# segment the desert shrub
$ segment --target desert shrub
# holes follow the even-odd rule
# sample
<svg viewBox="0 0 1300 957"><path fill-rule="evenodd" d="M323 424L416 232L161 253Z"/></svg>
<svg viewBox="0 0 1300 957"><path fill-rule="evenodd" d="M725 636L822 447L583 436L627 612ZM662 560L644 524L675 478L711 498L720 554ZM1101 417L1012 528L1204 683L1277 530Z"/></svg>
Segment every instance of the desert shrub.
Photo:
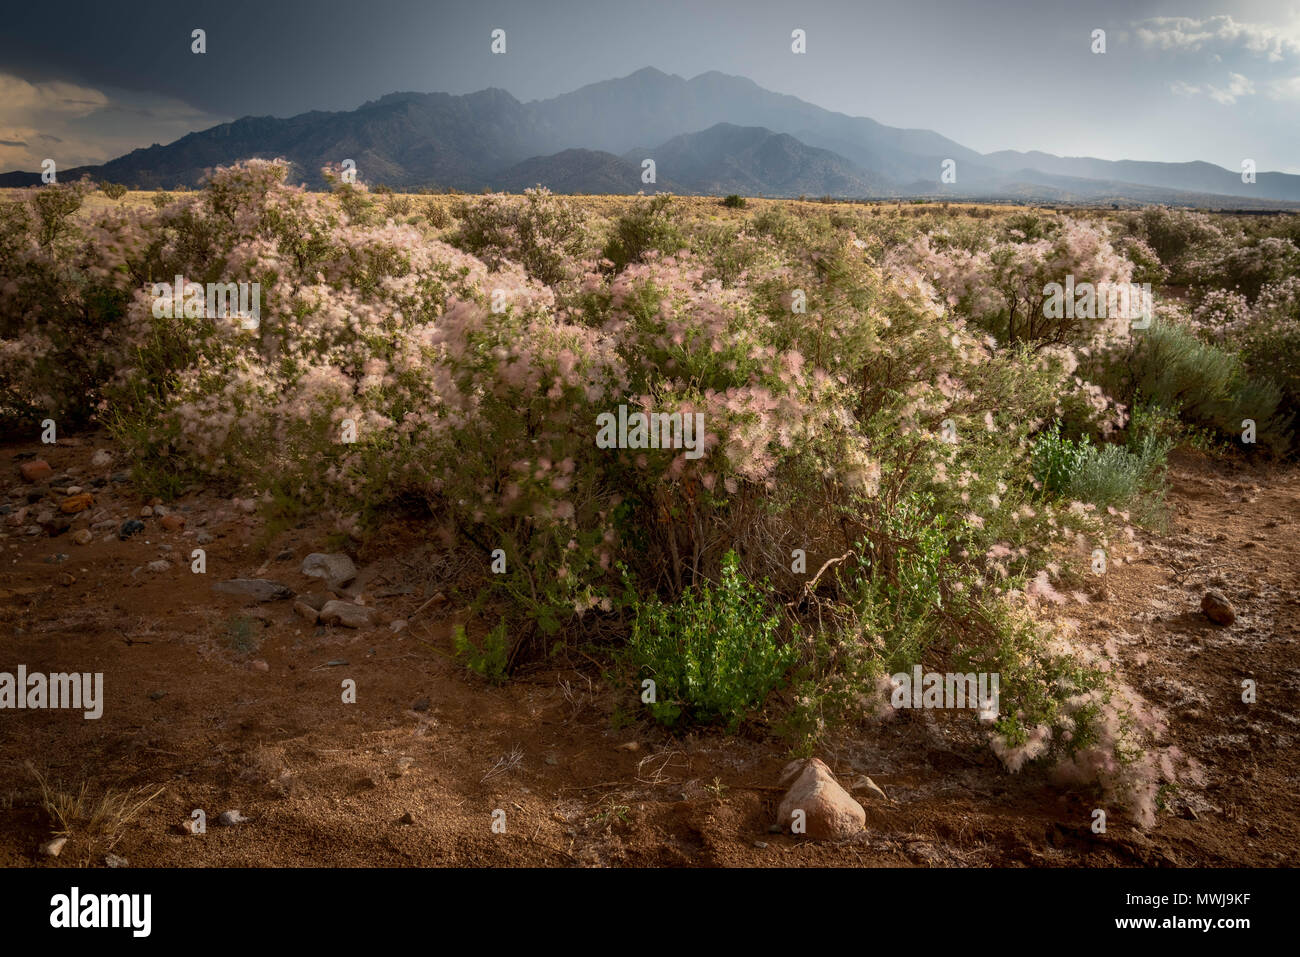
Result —
<svg viewBox="0 0 1300 957"><path fill-rule="evenodd" d="M1161 263L1171 272L1171 280L1185 284L1190 278L1185 267L1186 256L1200 248L1222 244L1226 240L1224 229L1205 213L1150 205L1135 213L1122 215L1121 220L1129 234L1142 241L1155 253Z"/></svg>
<svg viewBox="0 0 1300 957"><path fill-rule="evenodd" d="M508 262L520 263L531 277L544 284L557 284L578 274L574 261L584 250L587 230L585 214L572 200L553 194L544 187L525 190L522 200L498 193L462 202L455 213L461 224L450 243L480 258L492 270Z"/></svg>
<svg viewBox="0 0 1300 957"><path fill-rule="evenodd" d="M1076 467L1065 490L1068 497L1103 507L1122 507L1132 504L1142 495L1160 487L1159 479L1168 451L1168 446L1148 435L1135 452L1117 444L1105 444L1089 448Z"/></svg>
<svg viewBox="0 0 1300 957"><path fill-rule="evenodd" d="M1271 382L1281 390L1281 411L1293 418L1300 414L1300 278L1291 277L1263 289L1252 311L1249 321L1240 331L1238 341L1243 361L1251 375Z"/></svg>
<svg viewBox="0 0 1300 957"><path fill-rule="evenodd" d="M902 251L899 260L911 262L931 280L956 310L1009 345L1025 342L1039 349L1049 346L1088 346L1127 335L1130 320L1122 317L1076 318L1063 308L1054 313L1046 307L1048 284L1064 285L1070 275L1079 283L1122 285L1131 282L1133 265L1111 245L1107 226L1065 218L1056 229L1037 239L1024 239L1016 229L1004 241L987 241L974 251L934 240L929 234L921 235ZM1032 225L1031 233L1047 229Z"/></svg>
<svg viewBox="0 0 1300 957"><path fill-rule="evenodd" d="M1144 240L1135 236L1126 236L1119 239L1115 245L1118 252L1132 264L1132 281L1140 284L1147 283L1157 286L1169 278L1169 269L1163 265L1155 250Z"/></svg>
<svg viewBox="0 0 1300 957"><path fill-rule="evenodd" d="M1213 290L1230 290L1243 296L1252 303L1256 300L1264 287L1300 274L1300 250L1291 240L1274 237L1266 237L1242 244L1229 242L1204 250L1190 260L1186 268L1194 277L1195 294L1199 296Z"/></svg>
<svg viewBox="0 0 1300 957"><path fill-rule="evenodd" d="M1290 445L1290 417L1283 405L1283 392L1275 383L1249 373L1238 355L1199 338L1190 328L1175 321L1155 320L1150 328L1134 335L1130 343L1104 362L1111 392L1127 401L1139 394L1155 406L1174 412L1191 425L1209 428L1230 441L1239 442L1246 418L1256 422L1258 445L1281 455Z"/></svg>
<svg viewBox="0 0 1300 957"><path fill-rule="evenodd" d="M385 211L389 217L396 219L409 215L413 206L413 201L409 195L401 194L393 194L388 197L384 204Z"/></svg>
<svg viewBox="0 0 1300 957"><path fill-rule="evenodd" d="M351 183L320 195L285 185L283 164L254 161L214 174L205 189L151 206L109 208L80 224L60 197L0 206L0 288L4 403L32 419L64 400L111 424L137 462L174 486L191 476L256 497L279 516L324 513L358 538L395 505L438 513L485 562L500 548L507 570L487 577L477 604L506 614L513 639L459 640L463 661L489 678L505 671L502 655L563 647L578 636L619 630L623 564L635 585L636 646L664 676L661 719L735 723L791 670L798 674L793 715L806 742L834 712L848 722L877 713L886 670L907 662L984 662L1019 677L997 745L1010 764L1049 752L1041 735L1102 719L1108 698L1076 708L1068 702L1094 690L1083 653L1054 648L1054 633L1010 624L1017 604L1051 599L1062 557L1084 540L1104 546L1121 518L1035 489L1034 436L1054 420L1100 441L1125 425L1123 403L1154 382L1162 408L1190 407L1182 385L1161 386L1187 360L1149 353L1150 343L1119 329L1031 328L1024 311L1044 280L1123 278L1132 267L1099 225L1063 219L1002 236L990 221L953 224L811 206L794 218L778 204L743 222L709 224L666 197L640 198L613 224L605 251L617 269L595 272L564 215L568 202L545 194L465 199L455 247L384 215L383 200ZM153 282L258 282L262 293L260 324L252 330L219 315L154 315ZM592 439L619 410L704 417L695 448L600 448ZM1230 358L1221 394L1247 403L1250 369ZM785 641L776 606L800 621L798 637ZM1115 729L1084 735L1102 748L1128 739ZM675 642L684 627L692 637L686 653ZM753 657L754 627L765 650Z"/></svg>
<svg viewBox="0 0 1300 957"><path fill-rule="evenodd" d="M49 416L64 430L89 422L101 397L100 388L113 373L114 356L121 354L113 319L121 313L126 294L104 263L108 250L89 242L74 217L93 186L86 180L76 183L52 184L17 194L18 199L0 203L0 434L29 429ZM123 220L132 214L118 213Z"/></svg>
<svg viewBox="0 0 1300 957"><path fill-rule="evenodd" d="M451 225L454 220L444 203L431 199L425 201L422 207L426 220L433 228L442 229Z"/></svg>
<svg viewBox="0 0 1300 957"><path fill-rule="evenodd" d="M1161 477L1172 439L1146 433L1127 447L1117 444L1093 445L1086 434L1078 442L1062 437L1058 422L1036 439L1032 454L1035 476L1046 492L1103 507L1126 507L1144 495L1160 496Z"/></svg>
<svg viewBox="0 0 1300 957"><path fill-rule="evenodd" d="M616 220L602 251L602 257L610 262L616 272L624 269L628 264L642 260L649 251L669 255L685 248L686 237L671 195L662 193L651 198L638 200L630 209Z"/></svg>
<svg viewBox="0 0 1300 957"><path fill-rule="evenodd" d="M725 208L742 209L747 206L747 200L742 196L735 194L730 194L723 199L722 204Z"/></svg>
<svg viewBox="0 0 1300 957"><path fill-rule="evenodd" d="M655 681L656 701L647 706L655 719L666 725L721 723L732 728L757 707L780 682L793 661L793 649L781 643L781 618L766 607L761 588L743 578L734 551L723 557L720 583L689 587L675 604L669 605L652 598L637 604L627 654L639 677Z"/></svg>
<svg viewBox="0 0 1300 957"><path fill-rule="evenodd" d="M128 191L128 187L122 184L108 182L105 181L98 184L98 188L107 195L110 199L117 200L122 199Z"/></svg>

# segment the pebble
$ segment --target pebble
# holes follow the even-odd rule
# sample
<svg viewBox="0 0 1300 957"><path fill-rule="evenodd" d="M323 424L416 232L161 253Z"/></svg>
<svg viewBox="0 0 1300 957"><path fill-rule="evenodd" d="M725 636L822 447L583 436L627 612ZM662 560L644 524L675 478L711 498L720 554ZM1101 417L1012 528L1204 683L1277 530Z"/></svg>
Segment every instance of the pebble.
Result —
<svg viewBox="0 0 1300 957"><path fill-rule="evenodd" d="M1225 626L1231 625L1235 620L1236 615L1233 606L1222 594L1216 591L1211 590L1206 592L1201 601L1201 609L1208 619L1218 625Z"/></svg>
<svg viewBox="0 0 1300 957"><path fill-rule="evenodd" d="M186 521L184 517L173 513L169 513L162 518L161 523L162 528L168 531L181 531L185 526Z"/></svg>
<svg viewBox="0 0 1300 957"><path fill-rule="evenodd" d="M124 540L144 530L145 524L137 519L128 519L121 527L119 531L119 539Z"/></svg>
<svg viewBox="0 0 1300 957"><path fill-rule="evenodd" d="M140 509L139 516L142 518L152 517L154 513L152 507L146 505Z"/></svg>
<svg viewBox="0 0 1300 957"><path fill-rule="evenodd" d="M217 824L221 826L232 826L245 822L249 819L245 817L237 809L233 809L222 812L217 819Z"/></svg>
<svg viewBox="0 0 1300 957"><path fill-rule="evenodd" d="M67 842L67 837L60 836L53 839L40 846L40 853L45 856L54 857L58 857L63 849Z"/></svg>
<svg viewBox="0 0 1300 957"><path fill-rule="evenodd" d="M92 506L94 502L93 497L90 493L81 493L79 494L71 495L60 504L60 510L66 514L74 514L84 511Z"/></svg>
<svg viewBox="0 0 1300 957"><path fill-rule="evenodd" d="M172 568L172 564L166 560L162 559L148 563L147 568L150 572L160 573L167 571Z"/></svg>
<svg viewBox="0 0 1300 957"><path fill-rule="evenodd" d="M91 466L97 468L103 468L112 464L113 456L111 452L104 449L100 449L95 452L90 461Z"/></svg>
<svg viewBox="0 0 1300 957"><path fill-rule="evenodd" d="M302 601L295 601L293 605L293 612L314 625L318 622L319 615L317 609L314 608Z"/></svg>
<svg viewBox="0 0 1300 957"><path fill-rule="evenodd" d="M53 474L52 468L44 459L36 459L31 461L22 463L20 467L20 473L25 482L38 483L48 481Z"/></svg>
<svg viewBox="0 0 1300 957"><path fill-rule="evenodd" d="M105 857L104 862L107 867L112 868L123 868L129 866L129 861L125 857L112 853L108 853Z"/></svg>

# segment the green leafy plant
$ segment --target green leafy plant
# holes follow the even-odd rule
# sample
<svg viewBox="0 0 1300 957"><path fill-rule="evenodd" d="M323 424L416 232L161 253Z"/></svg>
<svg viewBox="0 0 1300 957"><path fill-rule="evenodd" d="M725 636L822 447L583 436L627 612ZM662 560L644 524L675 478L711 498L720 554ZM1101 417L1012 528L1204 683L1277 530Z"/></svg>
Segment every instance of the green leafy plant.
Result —
<svg viewBox="0 0 1300 957"><path fill-rule="evenodd" d="M723 559L720 584L688 587L677 605L666 605L654 599L637 604L628 654L639 675L656 681L656 701L648 706L655 719L666 725L722 723L733 730L747 714L760 705L771 690L780 682L794 661L794 648L779 641L780 617L767 610L761 590L742 576L737 555L729 551Z"/></svg>
<svg viewBox="0 0 1300 957"><path fill-rule="evenodd" d="M507 638L507 621L503 618L498 625L485 635L481 644L477 644L470 639L463 625L456 625L452 634L453 653L470 671L493 684L503 683L506 679L510 653L510 644Z"/></svg>

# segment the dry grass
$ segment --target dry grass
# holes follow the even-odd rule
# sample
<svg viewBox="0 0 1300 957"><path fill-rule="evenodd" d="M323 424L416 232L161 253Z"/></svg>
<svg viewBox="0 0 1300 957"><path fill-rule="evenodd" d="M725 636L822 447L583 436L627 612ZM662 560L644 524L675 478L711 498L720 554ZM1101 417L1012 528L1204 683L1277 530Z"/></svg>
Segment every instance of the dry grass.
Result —
<svg viewBox="0 0 1300 957"><path fill-rule="evenodd" d="M87 843L87 855L95 849L110 850L120 839L125 829L145 807L164 791L162 785L151 792L145 787L121 791L109 787L95 797L91 795L87 782L72 790L53 784L40 772L29 765L39 787L39 805L46 815L53 836L79 837Z"/></svg>

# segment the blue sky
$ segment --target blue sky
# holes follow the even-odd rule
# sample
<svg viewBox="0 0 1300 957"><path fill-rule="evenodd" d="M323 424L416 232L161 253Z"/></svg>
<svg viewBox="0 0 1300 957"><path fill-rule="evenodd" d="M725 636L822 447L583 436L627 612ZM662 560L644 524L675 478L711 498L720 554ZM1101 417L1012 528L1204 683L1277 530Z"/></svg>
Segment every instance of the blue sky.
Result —
<svg viewBox="0 0 1300 957"><path fill-rule="evenodd" d="M119 4L81 3L12 6L0 32L0 170L38 168L41 157L55 156L61 168L101 160L240 116L348 109L395 90L469 92L494 85L524 100L545 98L648 66L687 77L711 70L747 76L766 88L890 125L932 129L976 150L1039 149L1057 154L1172 161L1204 159L1235 170L1247 156L1262 170L1300 171L1300 0L1006 0L910 0L906 2L730 0L482 0L472 3L401 0L285 2L130 0ZM507 30L507 55L491 55L489 34L495 27ZM192 55L190 31L206 29L208 53ZM790 53L790 32L806 30L807 54ZM1089 51L1094 29L1106 30L1106 54Z"/></svg>

